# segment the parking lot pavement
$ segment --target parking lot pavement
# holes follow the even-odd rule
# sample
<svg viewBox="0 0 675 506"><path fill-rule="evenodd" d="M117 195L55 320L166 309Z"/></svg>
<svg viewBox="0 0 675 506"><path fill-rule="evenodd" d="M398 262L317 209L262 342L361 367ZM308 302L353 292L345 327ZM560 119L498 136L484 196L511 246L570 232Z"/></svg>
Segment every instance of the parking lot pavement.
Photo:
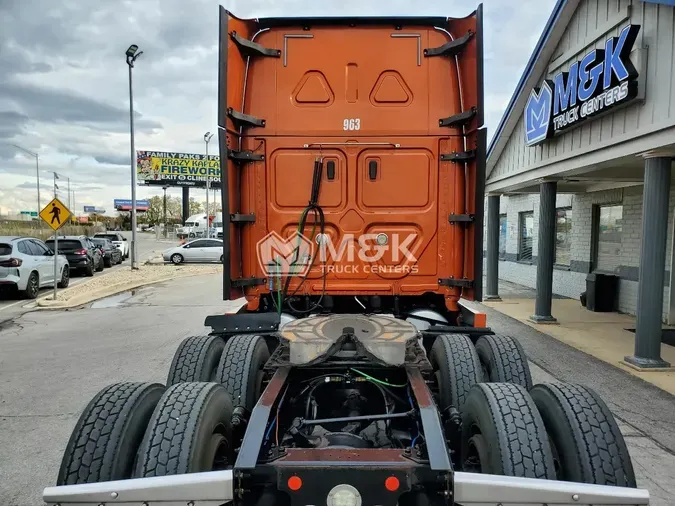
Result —
<svg viewBox="0 0 675 506"><path fill-rule="evenodd" d="M220 294L222 284L219 276L208 275L178 279L99 301L79 310L30 312L0 325L0 506L36 506L42 504L41 495L43 488L54 484L63 450L79 415L93 395L110 383L121 381L148 381L164 383L175 349L184 337L204 332L203 322L206 315L224 312L228 309ZM675 463L667 434L675 420L670 410L660 411L665 398L629 375L619 381L602 369L602 365L562 352L539 336L526 334L518 327L497 318L489 320L494 329L518 337L530 355L534 379L538 382L554 379L579 382L597 389L617 415L627 439L641 484L650 490L653 506L672 505Z"/></svg>

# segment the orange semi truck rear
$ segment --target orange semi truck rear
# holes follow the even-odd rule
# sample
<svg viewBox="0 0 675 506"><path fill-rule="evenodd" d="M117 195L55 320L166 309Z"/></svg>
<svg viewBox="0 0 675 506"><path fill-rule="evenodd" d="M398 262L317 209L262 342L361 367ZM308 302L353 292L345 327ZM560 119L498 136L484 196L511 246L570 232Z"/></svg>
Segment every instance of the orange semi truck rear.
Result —
<svg viewBox="0 0 675 506"><path fill-rule="evenodd" d="M452 318L460 314L459 298L481 301L483 204L486 131L483 127L483 33L482 6L465 18L292 18L240 19L220 8L219 135L223 195L224 299L247 298L246 311L307 314L316 309L331 312L407 311L427 307Z"/></svg>

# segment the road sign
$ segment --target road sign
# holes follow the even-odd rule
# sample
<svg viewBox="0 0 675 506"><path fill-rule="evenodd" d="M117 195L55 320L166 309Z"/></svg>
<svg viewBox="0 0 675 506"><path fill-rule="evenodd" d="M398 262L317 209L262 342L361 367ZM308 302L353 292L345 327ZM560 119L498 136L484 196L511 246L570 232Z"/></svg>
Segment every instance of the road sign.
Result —
<svg viewBox="0 0 675 506"><path fill-rule="evenodd" d="M70 210L57 198L55 198L43 208L39 215L42 219L44 221L55 231L68 222L72 214Z"/></svg>

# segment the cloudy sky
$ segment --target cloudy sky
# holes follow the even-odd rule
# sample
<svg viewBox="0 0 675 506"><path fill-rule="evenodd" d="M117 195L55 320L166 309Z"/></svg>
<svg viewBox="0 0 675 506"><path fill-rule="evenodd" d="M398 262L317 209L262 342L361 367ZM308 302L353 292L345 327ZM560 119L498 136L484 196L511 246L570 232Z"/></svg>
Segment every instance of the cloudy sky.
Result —
<svg viewBox="0 0 675 506"><path fill-rule="evenodd" d="M225 6L239 17L311 15L433 15L463 17L475 9L479 0L427 0L419 3L406 0L109 0L0 0L0 215L37 208L35 159L11 144L39 153L42 206L52 197L53 170L64 176L59 187L66 188L65 177L70 177L75 196L74 212L82 212L82 205L95 205L111 211L113 198L130 198L128 74L124 54L130 43L138 44L144 52L134 70L134 103L136 112L136 149L202 153L204 148L203 133L217 128L217 70L218 4ZM490 137L497 125L554 4L554 0L485 0L486 120ZM146 198L162 192L139 186L136 198ZM203 200L203 192L191 191L193 195Z"/></svg>

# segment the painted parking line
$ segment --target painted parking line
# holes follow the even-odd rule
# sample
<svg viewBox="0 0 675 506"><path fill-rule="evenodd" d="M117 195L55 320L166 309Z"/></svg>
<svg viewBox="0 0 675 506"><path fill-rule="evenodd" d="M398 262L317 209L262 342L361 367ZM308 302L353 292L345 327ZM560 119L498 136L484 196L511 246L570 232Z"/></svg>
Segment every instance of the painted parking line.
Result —
<svg viewBox="0 0 675 506"><path fill-rule="evenodd" d="M2 311L10 308L23 303L28 303L28 302L24 300L20 300L9 304L4 305L0 305L0 312Z"/></svg>

